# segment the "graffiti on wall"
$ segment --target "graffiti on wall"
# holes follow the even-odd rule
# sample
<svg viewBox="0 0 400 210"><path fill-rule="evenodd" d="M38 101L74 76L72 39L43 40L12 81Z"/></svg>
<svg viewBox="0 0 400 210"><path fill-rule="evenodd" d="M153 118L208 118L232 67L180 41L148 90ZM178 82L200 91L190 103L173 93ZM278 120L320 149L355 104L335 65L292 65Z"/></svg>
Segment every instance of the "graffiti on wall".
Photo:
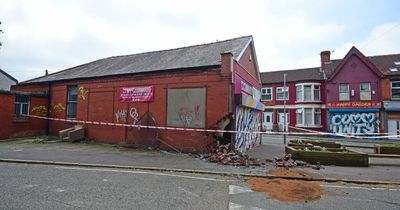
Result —
<svg viewBox="0 0 400 210"><path fill-rule="evenodd" d="M78 97L84 100L86 99L88 91L87 89L84 88L86 87L80 86L78 90Z"/></svg>
<svg viewBox="0 0 400 210"><path fill-rule="evenodd" d="M204 128L206 123L206 118L205 120L206 112L206 108L205 104L206 99L205 88L187 88L183 89L169 89L168 92L167 117L167 126L180 127Z"/></svg>
<svg viewBox="0 0 400 210"><path fill-rule="evenodd" d="M48 107L43 105L32 107L31 112L32 114L40 116L47 116L48 112L51 113L57 113L62 111L66 109L64 107L61 103L57 103L50 106L50 110L49 111Z"/></svg>
<svg viewBox="0 0 400 210"><path fill-rule="evenodd" d="M187 107L182 107L178 109L177 121L180 121L183 126L188 127L193 126L197 126L201 123L200 118L200 114L199 109L200 111L200 105L195 105L192 109Z"/></svg>
<svg viewBox="0 0 400 210"><path fill-rule="evenodd" d="M128 110L118 110L115 112L115 116L116 122L121 122L126 123L128 120ZM134 107L132 107L129 111L129 115L132 120L132 124L136 125L138 123L139 119L139 115L137 109Z"/></svg>
<svg viewBox="0 0 400 210"><path fill-rule="evenodd" d="M330 113L329 119L330 125L332 132L342 134L362 134L369 133L367 134L375 133L379 133L379 126L380 122L379 117L379 113Z"/></svg>
<svg viewBox="0 0 400 210"><path fill-rule="evenodd" d="M237 107L236 110L236 125L237 131L242 131L249 132L253 131L255 132L260 130L261 114L261 112L257 110L243 107ZM251 133L244 133L238 132L236 136L236 138L235 149L240 152L243 153L247 152L250 149L254 147L257 143L259 139L259 134Z"/></svg>

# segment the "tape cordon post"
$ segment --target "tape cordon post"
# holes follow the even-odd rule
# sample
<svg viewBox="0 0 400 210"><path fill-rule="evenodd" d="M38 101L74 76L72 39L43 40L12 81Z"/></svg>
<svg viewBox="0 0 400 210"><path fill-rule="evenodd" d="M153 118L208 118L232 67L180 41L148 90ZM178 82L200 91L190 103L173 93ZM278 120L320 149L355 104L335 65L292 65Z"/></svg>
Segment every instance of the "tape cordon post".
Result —
<svg viewBox="0 0 400 210"><path fill-rule="evenodd" d="M230 130L208 129L191 128L181 127L152 126L136 124L120 123L102 122L92 121L88 121L69 119L56 118L39 116L35 115L24 115L24 116L46 120L66 122L82 124L93 125L111 126L128 127L142 129L140 128L155 129L165 130L184 131L204 132L215 133L240 133L259 134L282 135L284 134L289 135L301 135L320 136L324 135L348 138L363 138L372 139L389 138L393 138L400 137L400 135L393 135L379 136L385 134L393 134L391 133L385 133L363 134L356 134L352 133L346 134L333 133L317 131L306 129L289 126L290 128L305 131L303 132L285 132L263 131L244 131ZM376 136L370 136L374 134Z"/></svg>

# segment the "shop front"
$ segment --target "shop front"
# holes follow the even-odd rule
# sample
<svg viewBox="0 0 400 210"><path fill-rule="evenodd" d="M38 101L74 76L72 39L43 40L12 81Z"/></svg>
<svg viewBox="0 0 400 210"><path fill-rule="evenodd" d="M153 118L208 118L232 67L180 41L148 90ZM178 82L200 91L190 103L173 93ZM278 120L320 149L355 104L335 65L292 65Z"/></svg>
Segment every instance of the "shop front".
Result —
<svg viewBox="0 0 400 210"><path fill-rule="evenodd" d="M394 136L389 138L391 139L396 139L400 140L400 137L396 137L393 135L400 135L400 100L399 102L395 101L388 101L383 103L384 111L384 117L385 121L384 126L389 136Z"/></svg>
<svg viewBox="0 0 400 210"><path fill-rule="evenodd" d="M369 134L380 134L380 129L381 121L380 116L381 102L334 102L332 103L327 103L328 115L328 121L329 131L333 133L340 134L358 135Z"/></svg>

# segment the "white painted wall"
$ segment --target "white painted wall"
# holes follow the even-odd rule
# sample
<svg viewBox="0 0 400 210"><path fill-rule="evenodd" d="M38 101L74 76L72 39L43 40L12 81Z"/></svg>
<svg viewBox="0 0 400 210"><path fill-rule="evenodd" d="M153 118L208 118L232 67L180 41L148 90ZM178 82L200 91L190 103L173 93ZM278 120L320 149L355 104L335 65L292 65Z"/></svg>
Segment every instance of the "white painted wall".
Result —
<svg viewBox="0 0 400 210"><path fill-rule="evenodd" d="M16 82L12 80L1 72L0 73L0 90L10 90L11 85L15 85L16 83Z"/></svg>

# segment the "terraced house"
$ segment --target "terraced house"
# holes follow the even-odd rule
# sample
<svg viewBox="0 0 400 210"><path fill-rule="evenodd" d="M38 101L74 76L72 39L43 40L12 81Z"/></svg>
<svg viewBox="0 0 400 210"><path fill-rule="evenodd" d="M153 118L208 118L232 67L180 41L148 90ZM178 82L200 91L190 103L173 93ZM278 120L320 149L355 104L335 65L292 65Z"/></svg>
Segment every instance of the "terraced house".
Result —
<svg viewBox="0 0 400 210"><path fill-rule="evenodd" d="M320 54L321 66L313 68L299 69L271 72L263 72L261 76L263 85L262 92L262 100L265 105L263 115L263 129L268 130L282 130L283 92L288 93L286 96L288 112L288 127L293 130L321 130L345 135L350 134L358 135L376 133L382 133L399 134L400 122L400 75L400 54L369 56L364 56L357 48L352 47L343 59L330 60L330 51L324 51ZM283 74L287 74L287 86L285 91L283 85Z"/></svg>

